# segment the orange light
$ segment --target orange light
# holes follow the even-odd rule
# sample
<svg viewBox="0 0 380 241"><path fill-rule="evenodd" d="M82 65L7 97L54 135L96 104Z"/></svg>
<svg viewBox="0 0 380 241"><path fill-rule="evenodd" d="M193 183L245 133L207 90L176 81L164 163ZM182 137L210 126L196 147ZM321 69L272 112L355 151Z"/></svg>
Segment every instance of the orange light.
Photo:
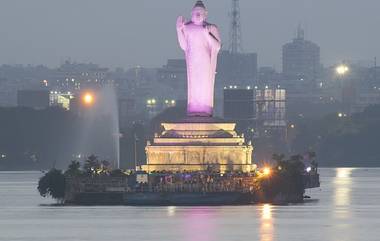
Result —
<svg viewBox="0 0 380 241"><path fill-rule="evenodd" d="M265 167L263 170L263 174L267 176L268 175L270 175L271 171L272 170L268 167Z"/></svg>
<svg viewBox="0 0 380 241"><path fill-rule="evenodd" d="M92 94L90 93L85 93L82 98L82 99L84 103L84 104L89 105L90 105L94 102L94 98Z"/></svg>

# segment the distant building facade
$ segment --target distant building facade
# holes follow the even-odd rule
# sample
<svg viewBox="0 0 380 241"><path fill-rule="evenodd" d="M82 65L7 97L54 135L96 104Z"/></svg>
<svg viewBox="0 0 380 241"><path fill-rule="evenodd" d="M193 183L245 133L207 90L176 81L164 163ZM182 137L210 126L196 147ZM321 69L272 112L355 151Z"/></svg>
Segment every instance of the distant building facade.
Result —
<svg viewBox="0 0 380 241"><path fill-rule="evenodd" d="M27 107L37 109L44 109L50 106L50 92L46 90L19 90L17 93L17 106L22 107Z"/></svg>
<svg viewBox="0 0 380 241"><path fill-rule="evenodd" d="M261 85L271 84L272 83L279 82L281 79L281 74L276 71L275 68L266 66L264 67L260 67L258 72L258 76L257 83Z"/></svg>
<svg viewBox="0 0 380 241"><path fill-rule="evenodd" d="M187 76L186 63L185 59L169 59L165 65L157 71L157 82L162 86L161 93L160 97L164 98L180 100L178 99L186 99L187 95Z"/></svg>
<svg viewBox="0 0 380 241"><path fill-rule="evenodd" d="M50 93L49 97L50 101L49 105L52 106L58 106L64 109L69 110L70 110L70 107L72 99L74 99L74 95L70 92L64 92L50 91Z"/></svg>
<svg viewBox="0 0 380 241"><path fill-rule="evenodd" d="M310 41L304 39L304 30L299 27L297 31L297 35L295 39L291 42L283 45L282 54L282 60L283 76L284 80L296 80L315 81L319 76L321 71L320 54L320 47L316 44Z"/></svg>
<svg viewBox="0 0 380 241"><path fill-rule="evenodd" d="M56 68L55 74L49 82L49 86L56 91L68 92L66 91L74 92L89 88L91 89L98 88L106 84L114 82L108 78L108 68L102 68L95 64L89 63L90 64L78 63L74 63L67 61L57 69Z"/></svg>
<svg viewBox="0 0 380 241"><path fill-rule="evenodd" d="M365 93L358 93L356 99L356 100L350 111L351 111L351 113L361 112L363 111L368 107L372 105L380 105L380 89L374 89L373 91Z"/></svg>
<svg viewBox="0 0 380 241"><path fill-rule="evenodd" d="M267 87L263 89L253 88L250 87L242 88L231 86L233 88L225 88L224 93L224 118L232 121L236 121L238 125L238 130L244 133L250 139L257 137L274 136L283 139L285 138L287 126L286 105L286 89L272 88Z"/></svg>
<svg viewBox="0 0 380 241"><path fill-rule="evenodd" d="M283 130L287 127L286 114L286 90L277 88L266 88L261 90L255 90L255 97L256 117L258 125L265 129L267 132L274 129L279 130L277 129Z"/></svg>
<svg viewBox="0 0 380 241"><path fill-rule="evenodd" d="M224 111L224 118L228 120L243 121L253 121L255 116L254 100L254 93L253 89L242 89L226 88L224 91L224 103L223 107Z"/></svg>
<svg viewBox="0 0 380 241"><path fill-rule="evenodd" d="M221 51L218 58L217 75L217 85L224 86L228 86L232 84L242 86L247 86L252 85L257 79L258 58L256 53L236 53L234 54L228 51Z"/></svg>

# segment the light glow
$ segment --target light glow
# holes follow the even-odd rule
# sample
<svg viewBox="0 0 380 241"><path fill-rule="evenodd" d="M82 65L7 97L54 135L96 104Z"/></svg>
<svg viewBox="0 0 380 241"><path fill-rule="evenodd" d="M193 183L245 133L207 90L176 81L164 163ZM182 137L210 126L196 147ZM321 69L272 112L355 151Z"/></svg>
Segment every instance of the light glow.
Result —
<svg viewBox="0 0 380 241"><path fill-rule="evenodd" d="M345 75L349 70L349 69L347 65L342 65L344 64L337 66L336 69L336 73L339 75Z"/></svg>
<svg viewBox="0 0 380 241"><path fill-rule="evenodd" d="M261 213L260 224L261 222L260 229L260 241L273 241L274 239L274 221L272 216L272 212L273 206L269 204L264 204L261 208Z"/></svg>
<svg viewBox="0 0 380 241"><path fill-rule="evenodd" d="M263 173L266 177L267 176L271 174L271 169L268 167L264 167L263 169Z"/></svg>
<svg viewBox="0 0 380 241"><path fill-rule="evenodd" d="M94 100L94 98L93 94L89 93L85 93L82 98L82 99L84 103L84 104L89 105L93 104Z"/></svg>

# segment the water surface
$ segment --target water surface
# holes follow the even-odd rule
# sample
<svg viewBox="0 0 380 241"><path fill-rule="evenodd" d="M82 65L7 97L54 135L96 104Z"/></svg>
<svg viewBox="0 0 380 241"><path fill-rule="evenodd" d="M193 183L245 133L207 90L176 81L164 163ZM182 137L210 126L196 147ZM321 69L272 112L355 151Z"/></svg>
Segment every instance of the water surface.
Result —
<svg viewBox="0 0 380 241"><path fill-rule="evenodd" d="M41 174L37 172L0 172L0 240L9 241L13 240L22 241L48 241L87 240L106 241L156 240L175 241L183 240L194 241L223 241L248 240L271 241L275 240L288 241L356 241L361 240L376 241L380 240L380 169L361 169L339 168L337 169L321 169L321 188L306 192L314 199L303 204L283 206L262 205L242 206L198 207L57 207L48 205L55 202L50 199L44 199L39 196L36 187L38 179Z"/></svg>

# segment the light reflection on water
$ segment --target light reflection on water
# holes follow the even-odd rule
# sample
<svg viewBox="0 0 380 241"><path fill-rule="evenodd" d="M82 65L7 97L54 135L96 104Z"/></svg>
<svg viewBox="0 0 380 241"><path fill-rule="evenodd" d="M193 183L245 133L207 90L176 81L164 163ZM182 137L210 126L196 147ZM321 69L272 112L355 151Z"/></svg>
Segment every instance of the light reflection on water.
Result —
<svg viewBox="0 0 380 241"><path fill-rule="evenodd" d="M262 204L261 216L260 235L260 241L273 241L274 233L274 227L272 215L272 205L268 204L264 204L263 206Z"/></svg>
<svg viewBox="0 0 380 241"><path fill-rule="evenodd" d="M213 217L214 210L210 208L191 208L186 211L185 216L185 221L183 227L185 230L184 234L184 238L189 241L217 241L216 236L216 229Z"/></svg>
<svg viewBox="0 0 380 241"><path fill-rule="evenodd" d="M167 207L167 216L171 217L174 216L175 216L176 208L175 206L171 206Z"/></svg>
<svg viewBox="0 0 380 241"><path fill-rule="evenodd" d="M351 209L347 208L351 203L352 182L352 178L351 176L354 169L352 168L337 168L335 177L333 181L334 187L334 203L335 205L334 214L336 218L349 218L351 214Z"/></svg>
<svg viewBox="0 0 380 241"><path fill-rule="evenodd" d="M345 206L350 204L350 195L352 187L351 188L352 183L351 174L354 169L350 168L338 168L340 169L336 169L336 176L334 179L335 191L334 195L335 205L340 206Z"/></svg>
<svg viewBox="0 0 380 241"><path fill-rule="evenodd" d="M201 207L65 207L40 206L42 204L50 204L54 201L40 198L36 189L39 173L21 172L4 173L0 171L0 241L28 241L32 240L45 241L58 240L62 241L77 240L113 241L140 240L156 241L160 240L171 241L185 240L190 241L228 241L232 240L289 241L319 241L332 240L355 241L359 240L378 241L378 229L380 222L380 169L363 169L341 168L335 169L321 168L321 188L306 192L314 199L298 205L274 206L269 204L246 206Z"/></svg>

